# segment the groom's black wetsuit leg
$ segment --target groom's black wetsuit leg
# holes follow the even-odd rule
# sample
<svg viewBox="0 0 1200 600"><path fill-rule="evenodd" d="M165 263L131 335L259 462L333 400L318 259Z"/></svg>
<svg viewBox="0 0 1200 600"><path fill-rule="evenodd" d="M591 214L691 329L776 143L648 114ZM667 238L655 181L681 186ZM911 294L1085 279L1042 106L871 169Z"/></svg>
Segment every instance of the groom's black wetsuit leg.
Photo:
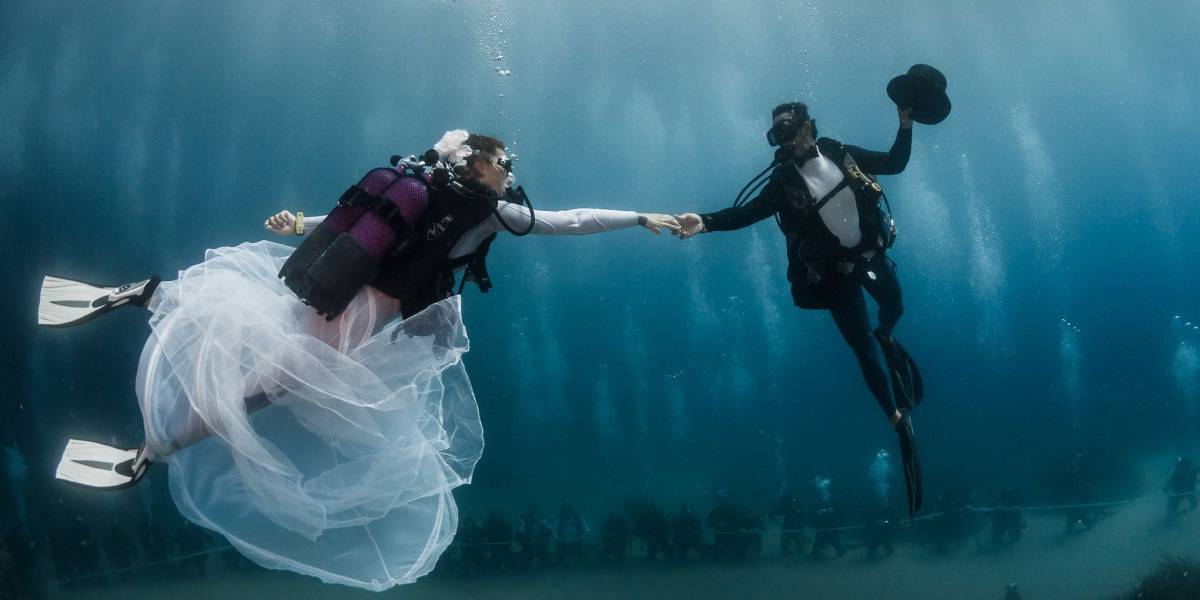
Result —
<svg viewBox="0 0 1200 600"><path fill-rule="evenodd" d="M889 382L887 373L881 364L877 344L873 338L866 303L862 291L865 287L879 305L880 331L889 337L903 312L902 299L899 283L891 263L885 257L879 256L874 260L856 265L854 272L840 278L836 301L830 312L843 337L854 353L869 389L886 415L890 416L896 407L889 390ZM869 276L868 272L875 274L874 280Z"/></svg>
<svg viewBox="0 0 1200 600"><path fill-rule="evenodd" d="M879 309L879 331L885 336L890 338L895 327L903 313L903 305L900 285L895 270L894 264L884 256L876 255L873 259L867 260L860 266L863 270L858 278L862 285L877 302Z"/></svg>

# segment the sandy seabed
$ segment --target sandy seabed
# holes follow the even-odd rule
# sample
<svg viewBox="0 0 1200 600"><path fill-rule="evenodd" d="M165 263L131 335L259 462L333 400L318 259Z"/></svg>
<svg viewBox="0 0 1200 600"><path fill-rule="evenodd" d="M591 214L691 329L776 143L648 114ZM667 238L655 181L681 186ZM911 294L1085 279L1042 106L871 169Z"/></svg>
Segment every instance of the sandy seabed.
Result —
<svg viewBox="0 0 1200 600"><path fill-rule="evenodd" d="M101 588L50 591L49 598L206 600L213 599L269 598L310 599L401 597L412 600L595 599L627 598L682 599L820 598L839 599L1003 599L1007 583L1018 582L1023 600L1050 599L1059 600L1107 598L1127 590L1165 556L1200 557L1200 511L1182 516L1172 527L1165 524L1163 502L1156 499L1128 506L1084 533L1064 537L1061 516L1031 516L1023 541L1005 549L993 549L985 538L938 558L917 547L901 542L894 557L876 562L865 558L861 549L852 549L844 559L783 559L772 556L778 537L769 533L765 541L767 556L738 564L716 564L700 560L678 564L633 562L622 567L589 566L554 568L519 574L485 575L467 581L441 574L378 594L332 585L285 573L258 571L227 573L220 570L216 556L209 560L209 576L177 581L146 581L141 573L124 583L113 581Z"/></svg>

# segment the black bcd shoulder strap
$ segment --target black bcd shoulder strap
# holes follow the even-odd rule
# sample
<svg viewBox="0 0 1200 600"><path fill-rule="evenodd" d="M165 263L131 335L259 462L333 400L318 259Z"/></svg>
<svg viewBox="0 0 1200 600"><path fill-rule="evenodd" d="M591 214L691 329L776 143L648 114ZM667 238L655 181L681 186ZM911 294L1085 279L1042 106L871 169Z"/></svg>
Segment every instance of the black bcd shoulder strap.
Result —
<svg viewBox="0 0 1200 600"><path fill-rule="evenodd" d="M452 270L465 265L465 269L457 293L461 294L468 281L474 281L482 293L488 293L493 286L486 265L486 258L492 244L497 236L495 232L486 237L474 252L451 261L450 266Z"/></svg>

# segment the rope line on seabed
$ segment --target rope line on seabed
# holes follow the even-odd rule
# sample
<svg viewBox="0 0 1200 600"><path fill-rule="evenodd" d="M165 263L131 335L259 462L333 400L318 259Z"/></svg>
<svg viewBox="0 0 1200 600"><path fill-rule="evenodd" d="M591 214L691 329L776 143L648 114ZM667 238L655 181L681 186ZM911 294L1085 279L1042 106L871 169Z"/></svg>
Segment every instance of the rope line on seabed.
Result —
<svg viewBox="0 0 1200 600"><path fill-rule="evenodd" d="M1102 508L1128 505L1155 500L1160 500L1164 497L1184 497L1193 495L1192 492L1159 494L1130 499L1104 502L1032 506L963 507L915 517L909 521L910 525L917 522L930 520L950 514L967 512L978 513L986 513L1004 511L1024 511L1036 512L1086 508ZM62 579L48 582L54 584L62 584L87 579L108 576L211 554L234 548L230 543L219 547L175 557L167 558L103 572ZM812 527L797 529L779 529L780 533L797 533L835 531L847 531L877 529L872 525L857 525L819 528ZM510 546L515 542L471 542L452 544L458 547L501 546ZM715 534L743 534L748 530L720 530L708 529ZM600 540L599 536L592 535L579 538L579 542Z"/></svg>
<svg viewBox="0 0 1200 600"><path fill-rule="evenodd" d="M102 572L56 580L49 583L62 584L86 579L109 576L167 563L173 562L210 554L233 548L229 543L219 547L205 550L175 557L167 558L103 572Z"/></svg>

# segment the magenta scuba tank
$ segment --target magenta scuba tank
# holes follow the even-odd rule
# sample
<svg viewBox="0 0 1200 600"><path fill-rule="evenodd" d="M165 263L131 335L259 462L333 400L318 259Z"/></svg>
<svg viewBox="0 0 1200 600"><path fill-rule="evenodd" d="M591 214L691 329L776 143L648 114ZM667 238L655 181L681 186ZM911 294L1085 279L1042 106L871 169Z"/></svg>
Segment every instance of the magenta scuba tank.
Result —
<svg viewBox="0 0 1200 600"><path fill-rule="evenodd" d="M384 257L409 236L413 225L422 217L428 204L428 178L421 170L410 163L400 163L396 168L386 167L372 169L344 193L328 216L297 248L285 263L279 274L287 286L304 301L330 320L341 314L360 289L374 278Z"/></svg>

